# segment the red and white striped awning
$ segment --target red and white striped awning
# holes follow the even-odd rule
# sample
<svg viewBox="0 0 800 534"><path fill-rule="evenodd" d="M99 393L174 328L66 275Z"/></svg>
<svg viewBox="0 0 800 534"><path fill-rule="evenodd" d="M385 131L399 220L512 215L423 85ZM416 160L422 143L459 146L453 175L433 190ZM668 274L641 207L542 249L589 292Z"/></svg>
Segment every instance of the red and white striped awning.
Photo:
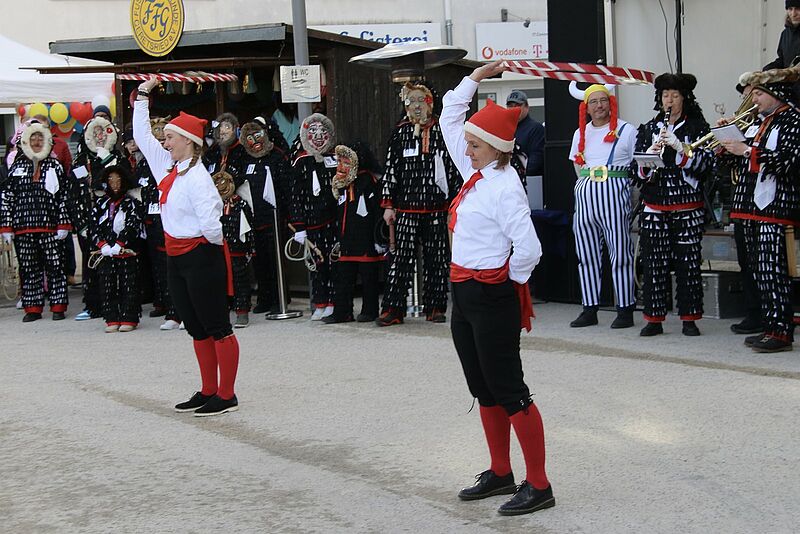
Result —
<svg viewBox="0 0 800 534"><path fill-rule="evenodd" d="M655 77L655 73L644 70L613 66L577 63L555 62L536 60L505 60L504 65L508 67L510 71L528 75L562 80L600 84L627 85L639 85L652 84Z"/></svg>
<svg viewBox="0 0 800 534"><path fill-rule="evenodd" d="M174 82L186 82L197 83L238 81L237 75L226 73L211 73L190 71L183 73L155 73L159 81ZM147 73L141 74L117 74L116 78L122 80L145 81L149 79L152 74Z"/></svg>

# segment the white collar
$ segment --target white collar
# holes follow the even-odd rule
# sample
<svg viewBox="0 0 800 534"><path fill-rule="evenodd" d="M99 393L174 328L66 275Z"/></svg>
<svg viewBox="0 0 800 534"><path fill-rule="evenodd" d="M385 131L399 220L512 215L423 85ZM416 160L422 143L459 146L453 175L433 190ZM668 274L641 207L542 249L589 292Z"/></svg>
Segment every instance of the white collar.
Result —
<svg viewBox="0 0 800 534"><path fill-rule="evenodd" d="M192 158L188 158L179 162L176 164L177 168L177 170L179 173L183 172L189 168L191 164Z"/></svg>
<svg viewBox="0 0 800 534"><path fill-rule="evenodd" d="M490 178L494 176L502 173L503 169L496 169L497 164L497 160L494 160L488 164L484 167L479 170L484 178Z"/></svg>

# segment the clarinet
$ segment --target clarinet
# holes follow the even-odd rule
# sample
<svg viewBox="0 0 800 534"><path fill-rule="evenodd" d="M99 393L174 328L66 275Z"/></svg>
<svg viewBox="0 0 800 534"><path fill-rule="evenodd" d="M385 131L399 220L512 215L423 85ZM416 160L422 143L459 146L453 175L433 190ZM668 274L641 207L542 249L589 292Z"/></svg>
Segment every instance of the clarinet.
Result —
<svg viewBox="0 0 800 534"><path fill-rule="evenodd" d="M671 107L669 107L664 110L663 125L659 132L658 140L655 142L660 144L661 148L659 154L662 160L664 155L665 147L661 140L662 136L667 133L669 125L669 121L671 116ZM653 182L657 178L660 169L654 169L650 177L647 181L649 183Z"/></svg>

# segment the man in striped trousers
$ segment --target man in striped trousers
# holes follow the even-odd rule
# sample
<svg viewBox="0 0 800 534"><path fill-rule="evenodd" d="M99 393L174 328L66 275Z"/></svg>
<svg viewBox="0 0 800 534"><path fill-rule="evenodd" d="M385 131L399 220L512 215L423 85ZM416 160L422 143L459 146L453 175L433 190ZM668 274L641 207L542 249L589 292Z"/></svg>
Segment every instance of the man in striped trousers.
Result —
<svg viewBox="0 0 800 534"><path fill-rule="evenodd" d="M596 326L601 280L602 247L606 247L609 255L617 307L617 316L610 328L627 328L633 326L634 296L634 256L630 230L631 211L629 166L632 160L636 139L636 128L618 118L616 100L604 85L593 85L581 92L572 82L570 92L582 101L579 110L579 127L573 137L570 158L574 163L577 176L575 187L575 212L573 227L579 264L579 274L582 294L583 312L569 325L575 327Z"/></svg>

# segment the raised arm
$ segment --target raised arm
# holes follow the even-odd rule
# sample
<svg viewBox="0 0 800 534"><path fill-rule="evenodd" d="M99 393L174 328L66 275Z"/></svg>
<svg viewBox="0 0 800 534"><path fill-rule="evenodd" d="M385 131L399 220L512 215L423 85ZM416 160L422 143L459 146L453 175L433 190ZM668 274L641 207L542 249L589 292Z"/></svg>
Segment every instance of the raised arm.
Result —
<svg viewBox="0 0 800 534"><path fill-rule="evenodd" d="M133 122L133 133L134 139L148 163L158 184L163 179L167 171L173 164L170 153L162 147L159 141L153 136L150 123L149 108L149 100L140 95L134 103ZM153 75L150 80L143 83L140 88L146 87L151 91L157 84L157 79Z"/></svg>
<svg viewBox="0 0 800 534"><path fill-rule="evenodd" d="M463 128L469 106L481 80L498 75L508 69L502 64L502 60L498 60L475 69L469 77L465 77L456 88L447 92L443 99L443 109L439 120L447 148L452 159L462 176L469 177L473 172L470 159L465 154L466 149Z"/></svg>

